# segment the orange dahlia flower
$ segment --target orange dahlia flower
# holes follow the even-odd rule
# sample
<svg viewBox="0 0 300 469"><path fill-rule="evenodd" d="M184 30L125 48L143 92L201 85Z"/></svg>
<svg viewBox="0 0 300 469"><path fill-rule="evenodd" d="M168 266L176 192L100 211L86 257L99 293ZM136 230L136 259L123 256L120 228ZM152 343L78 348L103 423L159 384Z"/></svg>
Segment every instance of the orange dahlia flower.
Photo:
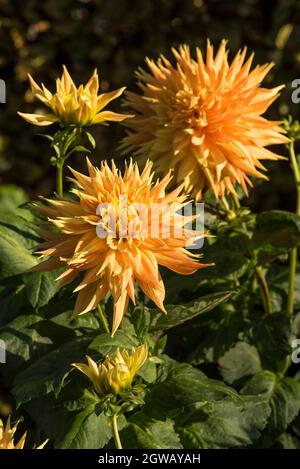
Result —
<svg viewBox="0 0 300 469"><path fill-rule="evenodd" d="M112 169L104 161L100 169L96 168L87 160L89 176L71 169L76 187L73 191L79 199L75 201L65 199L48 200L50 206L37 208L40 212L48 217L48 222L58 228L59 232L48 231L42 234L48 240L42 246L40 253L50 258L32 270L47 270L67 265L67 269L59 278L62 285L71 282L79 273L83 272L83 278L74 291L79 292L72 317L93 310L110 290L114 298L113 333L117 330L124 314L129 298L135 301L134 285L136 280L143 291L161 310L165 311L163 303L165 294L164 285L157 266L162 265L180 274L192 274L204 265L194 260L197 256L190 253L185 247L204 235L200 230L187 229L186 225L193 217L177 213L186 203L186 195L180 195L183 186L166 195L165 190L171 179L170 173L161 180L152 185L152 165L149 161L141 173L132 161L127 166L123 177L112 162Z"/></svg>
<svg viewBox="0 0 300 469"><path fill-rule="evenodd" d="M24 446L26 438L26 433L19 439L18 443L15 443L14 439L14 435L17 429L18 423L18 422L12 427L11 428L10 416L8 419L5 428L1 418L0 421L0 449L24 449ZM48 438L46 441L39 446L34 449L41 449L47 444L48 440Z"/></svg>
<svg viewBox="0 0 300 469"><path fill-rule="evenodd" d="M174 167L177 182L184 182L185 190L194 192L196 199L200 200L204 192L209 188L213 190L215 197L224 196L226 192L236 194L235 184L239 183L247 195L247 184L252 185L249 176L267 178L259 171L265 169L260 160L278 160L280 156L265 148L268 145L288 142L279 121L270 121L261 116L278 96L281 86L270 89L260 87L261 83L273 64L258 65L250 72L253 57L253 53L245 62L246 48L238 52L231 63L228 60L228 52L224 39L214 57L212 44L208 41L205 61L200 50L196 48L196 59L191 58L188 46L184 45L172 50L177 62L175 67L162 55L156 63L147 58L148 73L140 67L136 73L141 94L127 92L126 104L136 111L137 116L124 124L131 130L122 143L121 148L126 151L134 151L136 156L143 162L148 158L155 162L155 168L164 174L170 167Z"/></svg>
<svg viewBox="0 0 300 469"><path fill-rule="evenodd" d="M56 91L53 95L43 84L39 86L29 74L29 79L34 97L41 101L44 105L51 109L51 113L37 113L33 114L23 113L17 113L29 123L40 126L46 126L58 121L64 126L71 125L86 126L96 124L104 124L108 121L114 121L119 122L131 116L103 110L111 101L119 97L124 92L125 87L106 93L98 95L99 87L99 80L97 71L96 69L86 85L81 85L77 88L72 79L66 67L63 65L63 73L61 79L56 79Z"/></svg>

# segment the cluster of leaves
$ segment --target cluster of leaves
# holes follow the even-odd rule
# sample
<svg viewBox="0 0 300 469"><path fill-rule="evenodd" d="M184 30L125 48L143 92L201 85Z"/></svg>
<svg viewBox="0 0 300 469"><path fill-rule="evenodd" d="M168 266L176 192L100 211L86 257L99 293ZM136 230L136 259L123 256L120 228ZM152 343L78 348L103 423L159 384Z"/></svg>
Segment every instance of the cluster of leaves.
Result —
<svg viewBox="0 0 300 469"><path fill-rule="evenodd" d="M202 250L206 261L213 261L216 265L186 278L164 272L166 286L168 316L141 300L129 310L122 328L112 338L104 332L96 311L85 314L70 322L69 318L73 305L72 284L57 293L55 279L59 272L23 273L38 262L31 250L39 242L35 231L35 220L22 190L7 186L0 189L0 266L1 286L0 339L6 343L7 363L0 366L1 392L0 401L12 396L16 408L15 415L21 416L35 441L49 437L54 448L108 448L114 446L110 420L99 407L99 401L85 377L70 367L72 362L82 362L87 353L96 360L121 348L130 348L144 342L148 344L150 357L138 374L145 385L144 401L119 419L120 435L125 448L219 448L272 447L291 448L300 447L300 372L290 363L292 338L300 336L300 281L296 282L297 287L295 308L298 313L292 319L285 311L287 292L287 252L300 242L300 218L288 212L275 211L254 215L240 208L233 216L214 204L208 204L207 222L212 235ZM265 312L256 273L257 267L261 268L268 281L273 308L271 315ZM103 305L108 317L111 307L109 300Z"/></svg>

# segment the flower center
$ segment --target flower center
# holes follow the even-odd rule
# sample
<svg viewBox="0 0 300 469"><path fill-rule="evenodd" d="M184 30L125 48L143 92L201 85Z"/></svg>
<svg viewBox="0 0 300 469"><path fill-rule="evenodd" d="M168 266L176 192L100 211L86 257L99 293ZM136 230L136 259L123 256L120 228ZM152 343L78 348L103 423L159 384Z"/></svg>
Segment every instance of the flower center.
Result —
<svg viewBox="0 0 300 469"><path fill-rule="evenodd" d="M103 204L99 206L96 213L100 217L97 226L97 235L101 238L105 238L107 242L112 249L118 249L122 251L134 245L139 245L144 238L143 235L143 220L141 216L141 212L135 204L130 204L125 200L127 196L121 196L119 200L112 203Z"/></svg>
<svg viewBox="0 0 300 469"><path fill-rule="evenodd" d="M189 126L195 129L201 129L208 125L207 118L206 109L204 105L203 97L204 97L202 92L200 96L193 95L191 90L181 90L176 93L175 100L173 104L172 115L172 122L176 124L181 123L189 124Z"/></svg>

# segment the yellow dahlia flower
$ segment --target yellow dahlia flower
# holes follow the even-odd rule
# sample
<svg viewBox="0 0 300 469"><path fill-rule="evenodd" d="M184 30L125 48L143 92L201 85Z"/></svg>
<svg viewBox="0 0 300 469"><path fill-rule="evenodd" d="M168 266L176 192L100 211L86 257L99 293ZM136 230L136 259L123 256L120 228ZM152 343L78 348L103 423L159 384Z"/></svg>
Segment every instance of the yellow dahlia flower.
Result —
<svg viewBox="0 0 300 469"><path fill-rule="evenodd" d="M104 124L108 121L114 121L119 122L131 116L103 110L111 101L119 97L125 89L124 87L114 91L98 95L99 87L99 83L98 74L96 69L86 85L81 85L77 88L64 65L61 79L56 79L56 93L52 94L43 84L39 86L29 74L29 78L33 95L51 110L51 113L38 113L34 114L22 113L17 113L27 121L32 124L40 126L46 126L58 122L65 126L72 124L80 126L86 126L96 124Z"/></svg>
<svg viewBox="0 0 300 469"><path fill-rule="evenodd" d="M137 116L124 124L131 130L122 143L121 148L126 151L134 151L136 156L143 162L148 158L156 162L155 168L164 174L171 166L174 170L178 184L184 181L185 190L194 192L196 199L200 200L204 192L209 188L213 190L215 197L223 197L226 192L236 194L235 184L239 183L247 195L247 184L252 185L249 176L267 178L259 171L265 169L260 160L278 160L280 156L265 148L268 145L288 142L279 121L270 121L261 116L278 96L281 85L271 89L260 87L261 83L273 64L258 65L250 72L253 54L245 61L246 49L238 52L231 63L228 60L228 52L224 39L215 56L210 42L207 43L206 60L204 60L201 52L197 47L195 59L191 58L188 46L184 45L172 50L177 61L176 68L162 55L156 63L147 58L148 73L140 67L136 73L141 94L128 92L126 105L136 110Z"/></svg>
<svg viewBox="0 0 300 469"><path fill-rule="evenodd" d="M93 384L95 390L99 396L104 396L110 393L117 394L131 387L134 376L146 361L148 354L148 350L146 344L144 344L134 349L130 355L127 350L124 349L120 351L119 349L113 357L106 356L104 361L98 365L88 355L87 358L88 364L77 363L71 364L87 376Z"/></svg>
<svg viewBox="0 0 300 469"><path fill-rule="evenodd" d="M87 160L89 176L84 175L70 168L73 174L76 187L73 191L79 199L73 201L66 199L48 200L50 206L36 208L39 212L48 217L49 224L58 228L59 232L48 231L42 234L47 241L41 245L43 249L40 253L51 258L36 266L32 270L48 270L67 265L67 270L59 277L61 285L71 282L79 273L83 273L83 278L74 291L79 292L72 317L93 310L110 290L114 300L113 326L112 333L118 328L127 306L129 298L135 302L134 284L136 279L143 291L161 310L165 311L163 303L165 294L164 285L159 273L158 264L162 265L180 274L191 274L204 266L192 258L198 257L185 249L187 245L203 237L203 233L186 227L193 217L178 214L178 210L187 204L185 195L180 195L183 186L166 195L165 190L171 179L170 173L153 185L152 163L148 162L140 174L137 164L129 163L123 177L112 162L112 169L104 161L100 169L96 168Z"/></svg>
<svg viewBox="0 0 300 469"><path fill-rule="evenodd" d="M0 449L23 449L24 447L25 442L26 438L26 433L25 433L16 444L14 441L14 435L17 429L18 423L11 427L10 418L9 416L5 428L3 423L1 419L0 420ZM46 441L36 448L37 449L41 449L47 444L48 440L48 438Z"/></svg>

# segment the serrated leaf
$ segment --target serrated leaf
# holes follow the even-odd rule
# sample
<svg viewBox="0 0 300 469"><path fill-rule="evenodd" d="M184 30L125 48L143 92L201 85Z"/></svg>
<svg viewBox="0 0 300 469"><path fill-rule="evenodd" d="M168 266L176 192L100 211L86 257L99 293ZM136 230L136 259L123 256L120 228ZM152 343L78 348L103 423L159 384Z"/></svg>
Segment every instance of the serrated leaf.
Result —
<svg viewBox="0 0 300 469"><path fill-rule="evenodd" d="M202 297L185 305L167 305L166 309L169 313L166 315L157 309L150 309L150 322L149 331L154 331L165 330L179 325L198 316L211 310L231 297L234 292L217 292Z"/></svg>
<svg viewBox="0 0 300 469"><path fill-rule="evenodd" d="M37 261L30 251L32 247L37 244L38 239L34 231L27 220L17 214L5 213L0 213L0 277L3 278L21 273L36 265Z"/></svg>
<svg viewBox="0 0 300 469"><path fill-rule="evenodd" d="M25 286L22 281L22 277L20 276L13 276L6 279L1 279L0 292L0 302L1 306L0 313L0 327L3 326L11 321L22 312L32 312L30 305L27 304L27 297L25 289Z"/></svg>
<svg viewBox="0 0 300 469"><path fill-rule="evenodd" d="M276 441L277 445L276 446L282 449L300 449L300 439L296 437L296 436L289 433L283 433L278 437Z"/></svg>
<svg viewBox="0 0 300 469"><path fill-rule="evenodd" d="M140 368L137 374L143 378L143 380L147 382L147 383L151 383L155 381L157 377L157 369L156 364L149 360L147 360L142 367L143 368Z"/></svg>
<svg viewBox="0 0 300 469"><path fill-rule="evenodd" d="M109 419L103 414L98 416L94 413L95 405L92 404L81 411L75 414L70 425L63 435L56 439L55 448L60 449L97 449L102 448L110 439L112 435L111 427Z"/></svg>
<svg viewBox="0 0 300 469"><path fill-rule="evenodd" d="M235 346L225 353L225 355L219 359L219 366L220 372L224 380L230 384L231 384L243 377L255 374L256 373L261 370L261 363L259 355L255 347L250 345L245 342L238 342Z"/></svg>
<svg viewBox="0 0 300 469"><path fill-rule="evenodd" d="M79 337L51 351L17 375L14 387L12 392L15 396L17 403L21 404L35 398L49 393L53 391L57 394L60 392L66 378L72 369L70 365L74 362L83 362L87 347L91 339L87 337Z"/></svg>
<svg viewBox="0 0 300 469"><path fill-rule="evenodd" d="M256 321L250 329L247 335L250 343L255 346L258 351L259 352L263 368L275 371L281 371L284 362L287 356L291 354L292 351L290 343L291 327L291 318L285 313L274 313L272 314L263 316L260 320Z"/></svg>
<svg viewBox="0 0 300 469"><path fill-rule="evenodd" d="M23 275L23 279L26 286L26 293L29 301L34 308L40 308L48 304L49 300L54 296L58 289L58 283L56 280L59 275L58 270L46 272L30 272Z"/></svg>
<svg viewBox="0 0 300 469"><path fill-rule="evenodd" d="M237 392L220 381L209 379L198 370L185 364L175 365L173 364L169 372L163 381L152 386L145 400L144 412L153 418L161 419L170 418L175 421L175 429L180 435L185 448L223 448L245 446L256 440L267 423L270 410L265 398L249 396L241 396Z"/></svg>
<svg viewBox="0 0 300 469"><path fill-rule="evenodd" d="M26 410L44 433L53 440L54 449L97 449L102 448L108 443L112 436L111 426L108 418L103 415L96 416L95 409L96 402L94 398L86 399L85 406L80 405L81 399L68 402L68 395L60 395L57 400L52 393L24 404ZM122 428L126 423L125 419L119 418L119 428Z"/></svg>
<svg viewBox="0 0 300 469"><path fill-rule="evenodd" d="M192 331L187 331L186 335L189 339L188 344L189 348L192 352L189 351L188 360L194 364L207 363L214 363L218 361L218 359L238 341L240 335L244 329L249 327L240 311L236 311L231 305L223 304L224 308L213 311L206 320L199 321L199 324L195 325ZM195 338L194 340L195 346L193 343L189 335ZM201 317L200 319L205 319Z"/></svg>
<svg viewBox="0 0 300 469"><path fill-rule="evenodd" d="M2 372L6 382L6 384L11 384L16 372L20 371L25 363L32 359L37 358L48 350L52 343L51 339L40 334L37 326L45 320L38 315L30 314L18 316L5 326L0 328L0 339L4 341L6 350L6 354L7 366L3 367Z"/></svg>
<svg viewBox="0 0 300 469"><path fill-rule="evenodd" d="M264 396L270 407L271 411L270 419L269 420L267 430L271 435L278 434L285 432L289 424L293 421L300 411L300 384L296 379L288 377L279 380L275 374L269 371L261 371L252 377L243 389L241 393L252 394L258 396Z"/></svg>
<svg viewBox="0 0 300 469"><path fill-rule="evenodd" d="M256 218L256 223L252 239L253 247L260 265L271 261L287 250L300 243L300 216L296 215L292 213L278 210L269 211L260 213Z"/></svg>
<svg viewBox="0 0 300 469"><path fill-rule="evenodd" d="M191 418L191 422L180 429L181 438L184 442L185 448L207 448L212 449L240 447L248 446L258 439L262 431L266 425L269 412L267 405L262 399L247 397L239 404L235 402L227 400L213 403L203 403L203 405L195 409L195 414Z"/></svg>
<svg viewBox="0 0 300 469"><path fill-rule="evenodd" d="M277 383L274 390L270 403L272 410L269 426L271 432L282 432L286 430L288 426L298 414L300 410L300 383L292 378L287 377Z"/></svg>
<svg viewBox="0 0 300 469"><path fill-rule="evenodd" d="M126 449L134 449L138 448L149 449L181 449L182 447L179 437L174 428L174 423L171 419L167 419L164 421L156 420L149 417L142 412L137 412L129 419L127 427L120 434L123 445Z"/></svg>
<svg viewBox="0 0 300 469"><path fill-rule="evenodd" d="M93 339L89 346L89 350L94 350L101 354L101 355L112 354L116 351L118 347L121 348L129 348L136 347L138 344L137 338L126 335L123 331L118 330L113 337L105 333L104 334L100 334Z"/></svg>

